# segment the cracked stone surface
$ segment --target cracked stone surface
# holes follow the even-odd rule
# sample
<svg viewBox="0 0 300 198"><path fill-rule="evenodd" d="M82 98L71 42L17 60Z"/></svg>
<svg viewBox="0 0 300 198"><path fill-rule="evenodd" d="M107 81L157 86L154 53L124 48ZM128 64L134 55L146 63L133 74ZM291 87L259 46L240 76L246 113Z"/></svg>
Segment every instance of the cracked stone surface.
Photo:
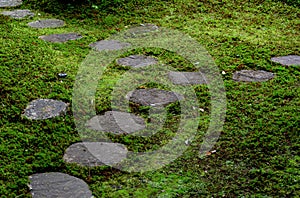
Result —
<svg viewBox="0 0 300 198"><path fill-rule="evenodd" d="M68 104L64 103L65 102L49 99L38 99L28 103L30 104L26 107L25 112L23 115L29 119L35 120L39 120L46 119L54 117L59 116L65 113Z"/></svg>
<svg viewBox="0 0 300 198"><path fill-rule="evenodd" d="M130 55L130 56L123 58L118 59L117 62L120 65L124 66L128 66L136 68L143 67L151 65L157 64L157 59L149 56L139 55Z"/></svg>
<svg viewBox="0 0 300 198"><path fill-rule="evenodd" d="M13 7L21 5L23 3L22 0L0 0L0 7Z"/></svg>
<svg viewBox="0 0 300 198"><path fill-rule="evenodd" d="M177 93L169 91L162 90L154 88L155 89L139 89L129 92L126 96L127 100L134 103L145 106L164 106L177 101L184 99L185 98L181 95Z"/></svg>
<svg viewBox="0 0 300 198"><path fill-rule="evenodd" d="M81 38L83 37L79 34L75 33L64 33L62 34L55 34L40 36L39 38L46 41L53 42L66 42L70 40L76 40Z"/></svg>
<svg viewBox="0 0 300 198"><path fill-rule="evenodd" d="M112 165L116 164L120 162L127 157L128 150L127 149L124 145L118 143L100 142L86 142L82 143L76 143L67 148L63 158L65 162L71 163L75 163L82 166L87 166L91 167L107 165Z"/></svg>
<svg viewBox="0 0 300 198"><path fill-rule="evenodd" d="M206 84L204 76L199 72L174 72L172 71L168 73L169 80L170 79L174 84L181 85L189 85L202 84Z"/></svg>
<svg viewBox="0 0 300 198"><path fill-rule="evenodd" d="M273 73L264 71L262 70L256 70L258 71L252 70L242 70L240 71L236 71L233 75L233 80L237 81L252 82L261 82L269 80L273 78L274 78L275 75Z"/></svg>
<svg viewBox="0 0 300 198"><path fill-rule="evenodd" d="M125 48L131 46L131 44L130 43L126 43L115 40L101 40L103 41L99 41L91 44L89 46L96 50L100 51L103 50L117 50Z"/></svg>
<svg viewBox="0 0 300 198"><path fill-rule="evenodd" d="M26 17L32 17L34 16L34 12L33 14L30 10L14 10L12 11L4 11L0 14L2 14L6 16L10 16L11 18L18 19L22 19Z"/></svg>
<svg viewBox="0 0 300 198"><path fill-rule="evenodd" d="M143 37L147 35L147 33L154 32L159 29L159 27L153 24L145 23L147 24L140 24L140 26L130 28L125 34L125 38L136 38Z"/></svg>
<svg viewBox="0 0 300 198"><path fill-rule="evenodd" d="M90 128L97 131L110 132L116 134L129 134L141 130L145 128L145 122L142 118L137 116L134 114L116 111L109 111L102 115L94 116L93 118L88 121L86 125Z"/></svg>
<svg viewBox="0 0 300 198"><path fill-rule="evenodd" d="M66 174L58 172L50 172L48 173L40 173L29 176L30 183L29 186L31 190L31 194L33 198L52 198L56 197L63 198L92 198L92 193L89 189L88 185L82 180L73 176Z"/></svg>
<svg viewBox="0 0 300 198"><path fill-rule="evenodd" d="M296 55L289 55L287 56L275 57L271 58L271 61L282 64L283 65L289 66L294 65L300 65L300 56Z"/></svg>
<svg viewBox="0 0 300 198"><path fill-rule="evenodd" d="M57 19L46 19L42 20L38 20L33 22L28 23L29 26L33 28L55 28L64 26L64 21Z"/></svg>

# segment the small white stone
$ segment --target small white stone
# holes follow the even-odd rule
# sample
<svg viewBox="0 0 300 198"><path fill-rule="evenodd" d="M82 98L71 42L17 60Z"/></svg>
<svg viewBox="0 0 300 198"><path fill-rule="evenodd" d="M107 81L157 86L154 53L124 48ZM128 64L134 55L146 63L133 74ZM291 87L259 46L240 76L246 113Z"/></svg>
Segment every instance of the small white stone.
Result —
<svg viewBox="0 0 300 198"><path fill-rule="evenodd" d="M222 71L222 74L225 75L227 73L224 71Z"/></svg>

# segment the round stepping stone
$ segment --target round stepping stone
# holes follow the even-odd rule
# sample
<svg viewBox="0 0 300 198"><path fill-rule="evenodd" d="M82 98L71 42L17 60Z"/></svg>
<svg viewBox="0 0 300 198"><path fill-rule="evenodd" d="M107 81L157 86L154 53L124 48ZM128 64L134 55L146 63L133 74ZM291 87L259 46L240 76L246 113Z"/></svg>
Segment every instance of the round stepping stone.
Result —
<svg viewBox="0 0 300 198"><path fill-rule="evenodd" d="M75 33L65 33L63 34L55 34L40 36L39 38L45 41L54 42L65 42L70 40L74 40L82 38L83 37L79 34Z"/></svg>
<svg viewBox="0 0 300 198"><path fill-rule="evenodd" d="M2 14L6 16L10 16L12 18L17 19L21 19L27 17L32 17L34 16L34 12L33 14L30 10L14 10L12 11L4 11L0 14Z"/></svg>
<svg viewBox="0 0 300 198"><path fill-rule="evenodd" d="M126 43L115 40L101 40L103 41L99 41L91 44L89 46L96 50L100 51L105 50L116 50L123 49L123 48L131 46L131 44L130 43Z"/></svg>
<svg viewBox="0 0 300 198"><path fill-rule="evenodd" d="M129 113L122 112L116 111L109 111L104 114L105 115L96 116L89 120L86 125L90 128L97 131L110 132L116 134L128 134L141 130L145 128L145 120L133 114Z"/></svg>
<svg viewBox="0 0 300 198"><path fill-rule="evenodd" d="M300 56L296 55L289 55L287 56L275 57L271 58L271 61L282 64L283 65L289 66L294 65L300 65Z"/></svg>
<svg viewBox="0 0 300 198"><path fill-rule="evenodd" d="M233 80L237 81L252 82L259 82L266 81L273 78L274 76L274 74L273 73L260 70L255 71L253 70L240 70L242 71L238 71L233 74Z"/></svg>
<svg viewBox="0 0 300 198"><path fill-rule="evenodd" d="M64 161L68 163L75 163L82 166L87 166L91 167L107 165L114 165L120 162L127 157L128 150L127 149L124 145L118 143L100 142L87 142L83 143L76 143L67 148L67 149L63 157Z"/></svg>
<svg viewBox="0 0 300 198"><path fill-rule="evenodd" d="M201 73L197 72L176 72L170 71L168 75L169 79L174 83L172 84L183 85L187 85L202 84L206 84L205 79L202 75Z"/></svg>
<svg viewBox="0 0 300 198"><path fill-rule="evenodd" d="M66 198L89 198L93 197L92 193L89 189L88 185L82 180L73 176L66 174L58 172L50 172L48 173L42 173L36 174L29 176L30 183L29 186L33 198L51 198L55 197Z"/></svg>
<svg viewBox="0 0 300 198"><path fill-rule="evenodd" d="M43 20L39 20L32 22L28 23L29 26L35 28L53 28L60 27L64 26L64 21L57 19L45 19Z"/></svg>
<svg viewBox="0 0 300 198"><path fill-rule="evenodd" d="M35 120L39 120L46 119L58 116L65 113L68 104L64 103L65 102L49 99L38 99L28 103L30 104L26 107L25 112L23 115L29 119Z"/></svg>
<svg viewBox="0 0 300 198"><path fill-rule="evenodd" d="M128 93L126 96L126 97L129 101L140 105L147 106L164 106L175 102L183 99L184 97L181 95L177 93L169 91L162 90L154 88L155 89L138 89Z"/></svg>
<svg viewBox="0 0 300 198"><path fill-rule="evenodd" d="M123 58L118 59L117 62L120 65L124 66L128 66L136 68L143 67L156 64L158 62L157 59L154 58L149 56L139 55L130 55L130 56Z"/></svg>
<svg viewBox="0 0 300 198"><path fill-rule="evenodd" d="M128 30L125 34L125 37L128 38L133 38L142 37L146 35L150 32L154 32L159 29L159 27L153 24L145 23L147 24L139 24L141 25L137 27L133 27Z"/></svg>
<svg viewBox="0 0 300 198"><path fill-rule="evenodd" d="M22 0L0 0L0 7L13 7L21 5L23 3Z"/></svg>

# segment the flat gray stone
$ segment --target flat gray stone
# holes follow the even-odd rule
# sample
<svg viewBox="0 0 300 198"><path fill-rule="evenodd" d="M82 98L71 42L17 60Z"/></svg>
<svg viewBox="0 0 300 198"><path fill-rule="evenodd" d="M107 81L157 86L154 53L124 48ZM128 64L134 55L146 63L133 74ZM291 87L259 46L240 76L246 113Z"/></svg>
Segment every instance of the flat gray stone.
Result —
<svg viewBox="0 0 300 198"><path fill-rule="evenodd" d="M168 75L169 79L174 83L172 84L183 85L189 85L202 84L206 84L205 79L201 73L199 72L174 72L172 71L168 73Z"/></svg>
<svg viewBox="0 0 300 198"><path fill-rule="evenodd" d="M105 115L96 116L89 120L86 125L90 128L97 131L110 132L116 134L128 134L141 130L145 128L145 120L133 114L129 113L122 112L116 111L109 111L104 114Z"/></svg>
<svg viewBox="0 0 300 198"><path fill-rule="evenodd" d="M269 80L273 78L274 78L274 74L270 72L268 72L261 70L256 70L258 71L252 70L242 70L240 71L236 71L233 75L233 80L237 81L252 82L261 82Z"/></svg>
<svg viewBox="0 0 300 198"><path fill-rule="evenodd" d="M137 38L146 36L148 32L149 33L154 32L158 30L159 28L159 27L153 24L147 23L145 24L140 24L140 26L130 28L125 34L125 38Z"/></svg>
<svg viewBox="0 0 300 198"><path fill-rule="evenodd" d="M118 143L100 142L86 142L82 143L76 143L67 148L67 149L63 157L64 161L68 163L75 163L81 166L86 166L91 167L107 165L114 165L120 162L127 157L128 150L127 149L124 145Z"/></svg>
<svg viewBox="0 0 300 198"><path fill-rule="evenodd" d="M136 68L143 67L151 65L157 64L157 59L149 56L139 55L130 55L130 56L123 58L118 59L117 62L120 65L124 66L128 66Z"/></svg>
<svg viewBox="0 0 300 198"><path fill-rule="evenodd" d="M64 26L64 21L57 19L46 19L42 20L38 20L33 22L28 23L29 26L35 28L55 28Z"/></svg>
<svg viewBox="0 0 300 198"><path fill-rule="evenodd" d="M22 0L0 0L0 7L13 7L21 5L23 3Z"/></svg>
<svg viewBox="0 0 300 198"><path fill-rule="evenodd" d="M162 90L154 88L152 89L138 89L128 93L126 96L127 99L131 102L144 106L164 106L175 102L183 99L184 97L181 95L180 94L169 91Z"/></svg>
<svg viewBox="0 0 300 198"><path fill-rule="evenodd" d="M92 193L89 189L88 185L82 180L78 178L63 173L57 172L50 172L48 173L42 173L36 174L29 176L30 183L29 187L31 190L31 194L33 198L52 198L56 197L63 198L89 198L93 197Z"/></svg>
<svg viewBox="0 0 300 198"><path fill-rule="evenodd" d="M98 51L107 50L117 50L125 48L131 46L131 44L130 43L126 43L115 40L102 40L97 42L96 42L89 45L89 46Z"/></svg>
<svg viewBox="0 0 300 198"><path fill-rule="evenodd" d="M300 65L300 56L296 55L289 55L287 56L275 57L271 58L271 61L282 64L283 65L289 66L294 65Z"/></svg>
<svg viewBox="0 0 300 198"><path fill-rule="evenodd" d="M62 34L55 34L40 36L39 38L46 41L53 42L65 42L70 40L74 40L82 38L83 37L79 34L75 33L64 33Z"/></svg>
<svg viewBox="0 0 300 198"><path fill-rule="evenodd" d="M15 10L11 11L4 11L0 14L7 16L10 16L11 18L18 19L22 19L26 17L32 17L34 16L34 12L33 14L30 10Z"/></svg>
<svg viewBox="0 0 300 198"><path fill-rule="evenodd" d="M68 104L64 103L65 102L49 99L38 99L28 103L30 104L26 107L25 112L23 115L29 119L35 120L39 120L46 119L54 117L59 116L65 113Z"/></svg>

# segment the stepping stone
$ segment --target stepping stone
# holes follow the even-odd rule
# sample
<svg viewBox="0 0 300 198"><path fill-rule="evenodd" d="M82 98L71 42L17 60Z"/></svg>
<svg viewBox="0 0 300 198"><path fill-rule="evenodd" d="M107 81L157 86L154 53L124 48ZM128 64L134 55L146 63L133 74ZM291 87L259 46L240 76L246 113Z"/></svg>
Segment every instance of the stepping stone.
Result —
<svg viewBox="0 0 300 198"><path fill-rule="evenodd" d="M30 10L15 10L11 11L4 11L0 14L7 16L10 16L11 18L18 19L22 19L26 17L32 17L34 16L34 12L33 14Z"/></svg>
<svg viewBox="0 0 300 198"><path fill-rule="evenodd" d="M21 5L23 3L22 0L0 0L0 7L13 7Z"/></svg>
<svg viewBox="0 0 300 198"><path fill-rule="evenodd" d="M75 163L81 166L86 166L91 167L107 165L112 165L116 164L120 162L127 157L128 150L127 149L124 145L118 143L100 142L86 142L84 143L76 143L67 148L67 149L63 157L64 161L68 163Z"/></svg>
<svg viewBox="0 0 300 198"><path fill-rule="evenodd" d="M130 43L126 43L115 40L102 40L97 42L96 42L89 45L90 47L94 48L94 49L99 51L106 50L117 50L125 48L131 46L131 44Z"/></svg>
<svg viewBox="0 0 300 198"><path fill-rule="evenodd" d="M175 102L183 99L184 97L181 95L177 93L169 91L162 90L154 88L155 89L138 89L128 93L126 96L127 99L131 102L144 106L164 106Z"/></svg>
<svg viewBox="0 0 300 198"><path fill-rule="evenodd" d="M124 66L128 66L136 68L143 67L151 65L157 64L157 59L149 56L139 55L130 55L130 56L123 58L118 59L117 62L120 65Z"/></svg>
<svg viewBox="0 0 300 198"><path fill-rule="evenodd" d="M86 125L90 128L97 131L110 132L116 134L128 134L141 130L145 128L145 120L133 114L129 113L122 112L116 111L109 111L104 114L105 115L96 116L89 120Z"/></svg>
<svg viewBox="0 0 300 198"><path fill-rule="evenodd" d="M169 78L174 84L179 85L189 85L202 84L206 84L205 79L200 72L176 72L171 71L168 75Z"/></svg>
<svg viewBox="0 0 300 198"><path fill-rule="evenodd" d="M65 113L68 104L64 103L65 102L49 99L38 99L28 103L30 104L26 107L25 112L23 115L29 119L35 120L39 120L46 119L58 116Z"/></svg>
<svg viewBox="0 0 300 198"><path fill-rule="evenodd" d="M54 42L60 42L62 43L70 40L74 40L82 38L83 37L79 34L75 33L65 33L63 34L53 34L49 35L41 36L39 38L45 41Z"/></svg>
<svg viewBox="0 0 300 198"><path fill-rule="evenodd" d="M88 185L82 180L73 176L66 174L58 172L50 172L48 173L42 173L36 174L29 176L30 183L29 186L33 198L51 198L55 197L64 198L89 198L93 197L92 193L89 189Z"/></svg>
<svg viewBox="0 0 300 198"><path fill-rule="evenodd" d="M274 76L274 74L273 73L260 70L255 71L253 70L242 70L240 71L236 71L233 75L233 80L237 81L252 82L259 82L266 81L273 78Z"/></svg>
<svg viewBox="0 0 300 198"><path fill-rule="evenodd" d="M282 64L283 65L289 66L294 65L300 65L300 56L296 55L289 55L287 56L275 57L271 58L271 61Z"/></svg>
<svg viewBox="0 0 300 198"><path fill-rule="evenodd" d="M146 35L150 32L154 32L158 30L159 28L159 27L153 24L145 23L147 24L139 24L141 25L137 27L133 27L128 30L129 31L125 33L125 38L133 38L142 37Z"/></svg>
<svg viewBox="0 0 300 198"><path fill-rule="evenodd" d="M35 28L55 28L64 26L64 21L57 19L46 19L42 20L38 20L33 22L28 23L29 26Z"/></svg>

